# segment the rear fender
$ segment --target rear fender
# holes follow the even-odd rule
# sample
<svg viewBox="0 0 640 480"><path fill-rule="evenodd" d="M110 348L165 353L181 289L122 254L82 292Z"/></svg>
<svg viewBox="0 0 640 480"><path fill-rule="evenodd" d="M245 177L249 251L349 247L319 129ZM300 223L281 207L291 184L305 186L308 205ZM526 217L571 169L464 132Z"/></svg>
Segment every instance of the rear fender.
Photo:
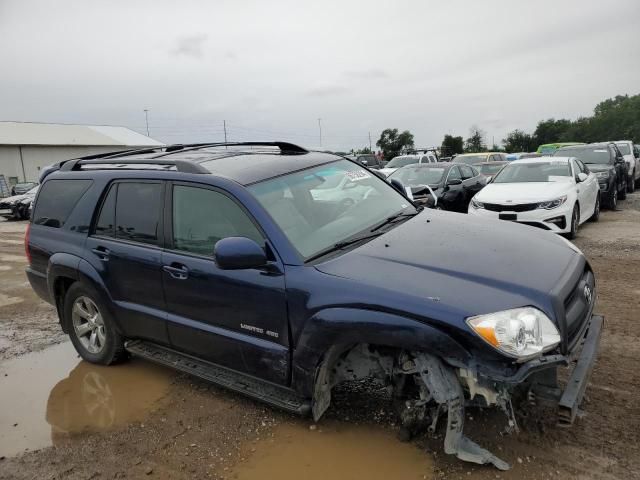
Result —
<svg viewBox="0 0 640 480"><path fill-rule="evenodd" d="M427 351L452 365L463 366L470 364L471 354L450 336L433 326L415 320L384 312L351 308L329 308L317 313L307 321L293 353L293 386L296 391L306 397L312 397L317 373L324 363L334 363L339 356L353 345L366 344L416 351Z"/></svg>

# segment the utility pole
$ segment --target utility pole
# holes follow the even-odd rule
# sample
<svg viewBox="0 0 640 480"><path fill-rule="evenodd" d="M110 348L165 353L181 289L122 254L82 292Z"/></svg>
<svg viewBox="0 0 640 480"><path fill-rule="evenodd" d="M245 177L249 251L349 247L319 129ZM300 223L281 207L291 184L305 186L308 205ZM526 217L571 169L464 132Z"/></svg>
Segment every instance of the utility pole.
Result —
<svg viewBox="0 0 640 480"><path fill-rule="evenodd" d="M321 122L321 118L318 118L319 136L319 146L322 147L322 131Z"/></svg>
<svg viewBox="0 0 640 480"><path fill-rule="evenodd" d="M148 114L148 109L144 109L145 115L146 128L147 136L149 136L149 131Z"/></svg>
<svg viewBox="0 0 640 480"><path fill-rule="evenodd" d="M368 134L369 140L370 152L373 153L372 147L371 134L369 130Z"/></svg>
<svg viewBox="0 0 640 480"><path fill-rule="evenodd" d="M226 124L226 120L223 120L224 136L224 140L226 144L227 142L227 133ZM227 148L226 145L225 148Z"/></svg>

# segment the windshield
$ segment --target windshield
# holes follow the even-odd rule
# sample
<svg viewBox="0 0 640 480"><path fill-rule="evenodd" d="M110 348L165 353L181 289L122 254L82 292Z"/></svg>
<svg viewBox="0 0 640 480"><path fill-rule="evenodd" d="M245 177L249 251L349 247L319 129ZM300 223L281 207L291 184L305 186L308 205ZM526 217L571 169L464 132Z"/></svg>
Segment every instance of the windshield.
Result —
<svg viewBox="0 0 640 480"><path fill-rule="evenodd" d="M616 145L623 155L630 155L631 153L631 151L628 144L626 143L616 143Z"/></svg>
<svg viewBox="0 0 640 480"><path fill-rule="evenodd" d="M33 187L33 188L26 192L26 194L31 194L35 195L37 193L39 186L38 186Z"/></svg>
<svg viewBox="0 0 640 480"><path fill-rule="evenodd" d="M605 147L575 147L573 148L563 148L554 152L553 156L572 157L576 157L584 163L587 164L608 164L610 160L610 155L608 149Z"/></svg>
<svg viewBox="0 0 640 480"><path fill-rule="evenodd" d="M249 189L278 225L302 257L307 259L322 251L359 233L367 231L391 216L401 212L416 213L415 208L390 185L358 165L346 160L338 161L282 176L252 185ZM332 188L323 188L327 181L336 186Z"/></svg>
<svg viewBox="0 0 640 480"><path fill-rule="evenodd" d="M494 177L493 183L514 183L537 182L550 182L566 180L566 177L570 177L570 169L567 161L552 161L548 162L524 163L513 163L506 166Z"/></svg>
<svg viewBox="0 0 640 480"><path fill-rule="evenodd" d="M439 167L440 168L432 167L406 167L395 171L389 178L399 180L404 185L410 186L425 185L438 184L441 180L445 172L445 168Z"/></svg>
<svg viewBox="0 0 640 480"><path fill-rule="evenodd" d="M482 174L489 175L493 175L498 172L500 171L500 169L505 165L503 164L497 164L491 163L493 164L484 164L479 166L480 171Z"/></svg>
<svg viewBox="0 0 640 480"><path fill-rule="evenodd" d="M454 161L456 163L463 163L469 165L485 162L487 158L486 153L481 155L471 155L457 156Z"/></svg>
<svg viewBox="0 0 640 480"><path fill-rule="evenodd" d="M392 159L386 166L388 168L399 168L408 165L418 163L420 159L406 156L400 156Z"/></svg>

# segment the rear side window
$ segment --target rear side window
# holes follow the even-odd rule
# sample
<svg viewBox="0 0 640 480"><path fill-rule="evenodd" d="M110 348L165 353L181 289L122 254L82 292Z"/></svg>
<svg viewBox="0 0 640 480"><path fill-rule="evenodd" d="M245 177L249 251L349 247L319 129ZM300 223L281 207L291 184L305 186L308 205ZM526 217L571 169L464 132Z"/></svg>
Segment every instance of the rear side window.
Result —
<svg viewBox="0 0 640 480"><path fill-rule="evenodd" d="M92 180L50 180L44 183L39 193L34 215L34 224L46 226L54 228L60 228L64 225L75 206L92 184Z"/></svg>
<svg viewBox="0 0 640 480"><path fill-rule="evenodd" d="M471 178L475 176L470 166L462 164L463 165L459 165L459 167L462 173L462 178L465 180Z"/></svg>
<svg viewBox="0 0 640 480"><path fill-rule="evenodd" d="M162 207L162 197L163 187L162 183L122 182L113 185L104 200L94 230L94 234L153 245L159 245L160 220Z"/></svg>

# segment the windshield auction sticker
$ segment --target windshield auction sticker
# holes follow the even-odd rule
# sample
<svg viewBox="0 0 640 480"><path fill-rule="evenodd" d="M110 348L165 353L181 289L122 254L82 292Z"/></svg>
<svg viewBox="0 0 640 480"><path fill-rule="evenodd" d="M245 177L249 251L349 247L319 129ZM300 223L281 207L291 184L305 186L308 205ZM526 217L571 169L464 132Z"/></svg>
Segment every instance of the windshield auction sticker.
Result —
<svg viewBox="0 0 640 480"><path fill-rule="evenodd" d="M346 177L350 179L348 180L354 181L358 181L366 179L371 177L371 175L366 172L367 171L360 169L362 170L350 171L345 172Z"/></svg>

